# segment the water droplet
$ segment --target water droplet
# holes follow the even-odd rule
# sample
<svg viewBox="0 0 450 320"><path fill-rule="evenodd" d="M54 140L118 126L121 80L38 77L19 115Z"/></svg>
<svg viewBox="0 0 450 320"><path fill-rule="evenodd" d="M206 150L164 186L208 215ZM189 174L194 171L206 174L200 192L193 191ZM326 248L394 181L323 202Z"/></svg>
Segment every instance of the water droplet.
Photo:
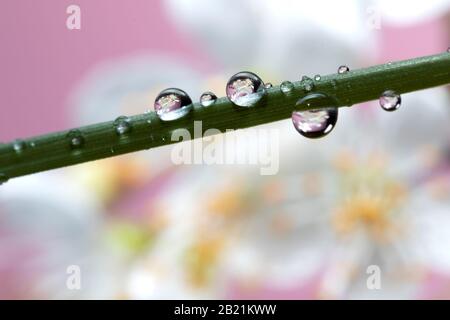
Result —
<svg viewBox="0 0 450 320"><path fill-rule="evenodd" d="M184 91L180 89L176 88L169 88L162 91L155 99L154 108L159 118L164 121L170 121L179 119L187 115L193 108L192 101L188 94Z"/></svg>
<svg viewBox="0 0 450 320"><path fill-rule="evenodd" d="M6 174L0 173L0 185L4 184L5 183L9 180L8 176L4 175Z"/></svg>
<svg viewBox="0 0 450 320"><path fill-rule="evenodd" d="M13 148L15 152L19 153L23 151L26 147L26 145L24 141L18 139L13 142Z"/></svg>
<svg viewBox="0 0 450 320"><path fill-rule="evenodd" d="M316 109L301 111L294 111L292 114L292 120L295 128L299 133L308 138L319 138L329 134L335 126L338 116L338 110L336 101L325 94L317 93L312 93L302 98L295 104L298 109L317 107Z"/></svg>
<svg viewBox="0 0 450 320"><path fill-rule="evenodd" d="M272 88L273 87L272 83L269 82L265 84L265 88L268 89Z"/></svg>
<svg viewBox="0 0 450 320"><path fill-rule="evenodd" d="M334 78L331 82L331 83L333 87L333 89L336 89L337 87L337 82Z"/></svg>
<svg viewBox="0 0 450 320"><path fill-rule="evenodd" d="M114 122L114 124L115 130L118 135L122 135L126 134L130 132L132 128L129 117L124 116L119 116Z"/></svg>
<svg viewBox="0 0 450 320"><path fill-rule="evenodd" d="M303 76L302 79L302 83L304 87L304 89L308 92L312 91L314 88L314 83L312 79L306 76Z"/></svg>
<svg viewBox="0 0 450 320"><path fill-rule="evenodd" d="M266 92L263 81L255 74L250 72L239 72L231 77L228 82L226 86L226 94L228 98L231 102L237 106L244 107L253 107L256 103L262 99Z"/></svg>
<svg viewBox="0 0 450 320"><path fill-rule="evenodd" d="M146 120L147 123L150 124L152 123L151 114L152 112L149 110L147 110L143 113L145 114L147 119Z"/></svg>
<svg viewBox="0 0 450 320"><path fill-rule="evenodd" d="M36 145L35 142L31 141L33 142L30 142L30 145L33 149Z"/></svg>
<svg viewBox="0 0 450 320"><path fill-rule="evenodd" d="M348 70L350 70L348 66L344 65L340 66L339 65L338 72L340 74L344 74L348 72L350 71Z"/></svg>
<svg viewBox="0 0 450 320"><path fill-rule="evenodd" d="M321 80L321 76L318 74L314 76L314 80L316 81L320 81Z"/></svg>
<svg viewBox="0 0 450 320"><path fill-rule="evenodd" d="M200 97L200 102L203 107L207 107L212 105L213 104L214 104L217 99L217 97L214 93L210 92L204 92Z"/></svg>
<svg viewBox="0 0 450 320"><path fill-rule="evenodd" d="M450 45L447 49L447 52L450 53Z"/></svg>
<svg viewBox="0 0 450 320"><path fill-rule="evenodd" d="M72 130L68 132L67 137L69 141L70 146L72 149L76 149L82 147L84 143L84 138L82 134L79 130Z"/></svg>
<svg viewBox="0 0 450 320"><path fill-rule="evenodd" d="M379 99L380 106L385 110L390 112L396 110L400 107L401 103L401 96L394 91L390 90L388 90L383 92Z"/></svg>
<svg viewBox="0 0 450 320"><path fill-rule="evenodd" d="M294 88L294 86L292 82L288 81L285 81L281 83L280 88L281 91L286 94L290 93Z"/></svg>

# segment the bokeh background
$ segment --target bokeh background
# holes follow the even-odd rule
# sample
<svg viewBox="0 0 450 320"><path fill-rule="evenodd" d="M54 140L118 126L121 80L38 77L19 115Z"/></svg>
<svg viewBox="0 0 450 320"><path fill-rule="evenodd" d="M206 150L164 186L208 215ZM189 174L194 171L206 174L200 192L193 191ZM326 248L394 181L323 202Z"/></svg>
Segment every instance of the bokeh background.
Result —
<svg viewBox="0 0 450 320"><path fill-rule="evenodd" d="M275 299L336 299L381 298L419 299L450 298L450 101L448 88L442 87L404 95L401 108L393 113L382 112L376 101L341 110L337 128L321 140L307 140L297 133L289 119L260 127L280 130L279 174L261 177L258 167L223 165L172 165L170 146L11 180L0 187L0 299L46 298L77 299L85 298L142 299L178 298ZM140 113L152 108L154 98L161 89L173 86L186 90L194 100L207 89L222 97L228 76L242 70L251 70L275 85L284 80L297 81L304 75L335 73L339 65L346 64L351 69L442 52L450 45L450 0L406 1L329 1L257 0L235 1L139 0L129 1L3 0L0 7L0 141L6 141ZM73 3L81 7L81 30L66 29L67 7ZM66 285L69 265L81 267L81 290L70 290ZM377 265L381 272L381 290L367 288L367 267Z"/></svg>

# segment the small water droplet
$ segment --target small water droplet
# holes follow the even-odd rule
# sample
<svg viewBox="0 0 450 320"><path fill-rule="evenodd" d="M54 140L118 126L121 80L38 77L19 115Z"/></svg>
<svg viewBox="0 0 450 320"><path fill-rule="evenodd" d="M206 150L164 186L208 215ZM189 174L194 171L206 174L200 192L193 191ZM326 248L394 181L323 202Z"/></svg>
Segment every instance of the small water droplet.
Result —
<svg viewBox="0 0 450 320"><path fill-rule="evenodd" d="M330 133L335 126L338 116L338 110L336 101L325 94L317 93L312 93L299 100L296 104L296 108L301 109L315 107L318 109L294 111L292 114L292 120L295 128L299 133L308 138L320 138Z"/></svg>
<svg viewBox="0 0 450 320"><path fill-rule="evenodd" d="M122 135L126 134L130 132L132 128L129 118L125 116L119 116L114 122L114 124L115 130L118 135Z"/></svg>
<svg viewBox="0 0 450 320"><path fill-rule="evenodd" d="M340 74L344 74L348 72L350 71L348 70L350 70L348 66L344 65L340 66L339 65L338 72Z"/></svg>
<svg viewBox="0 0 450 320"><path fill-rule="evenodd" d="M149 109L147 109L144 113L147 117L146 123L147 122L149 124L151 124L152 123L151 116L152 111Z"/></svg>
<svg viewBox="0 0 450 320"><path fill-rule="evenodd" d="M217 99L217 97L214 93L207 91L209 92L204 92L200 97L200 102L203 107L207 107L212 105L213 104L214 104Z"/></svg>
<svg viewBox="0 0 450 320"><path fill-rule="evenodd" d="M308 92L312 91L314 88L314 83L312 79L306 76L303 76L302 79L302 83L304 87L304 89Z"/></svg>
<svg viewBox="0 0 450 320"><path fill-rule="evenodd" d="M288 81L283 81L280 86L280 90L285 94L287 94L291 92L294 88L294 86L292 82Z"/></svg>
<svg viewBox="0 0 450 320"><path fill-rule="evenodd" d="M13 142L13 148L15 152L19 153L23 151L26 147L25 141L18 139Z"/></svg>
<svg viewBox="0 0 450 320"><path fill-rule="evenodd" d="M0 185L4 184L5 183L9 180L8 176L4 175L6 174L0 173Z"/></svg>
<svg viewBox="0 0 450 320"><path fill-rule="evenodd" d="M33 142L30 142L30 145L33 149L36 145L35 142L31 141Z"/></svg>
<svg viewBox="0 0 450 320"><path fill-rule="evenodd" d="M332 85L335 90L337 87L337 82L334 78L331 82Z"/></svg>
<svg viewBox="0 0 450 320"><path fill-rule="evenodd" d="M256 103L260 101L266 92L263 81L255 74L250 72L239 72L231 77L228 82L226 86L226 94L228 98L234 105L242 107L252 107L256 105Z"/></svg>
<svg viewBox="0 0 450 320"><path fill-rule="evenodd" d="M268 89L272 88L273 87L272 83L269 82L265 84L265 88Z"/></svg>
<svg viewBox="0 0 450 320"><path fill-rule="evenodd" d="M188 94L184 91L180 89L176 88L169 88L162 91L155 99L154 108L159 118L164 121L170 121L179 119L187 115L193 108L192 101Z"/></svg>
<svg viewBox="0 0 450 320"><path fill-rule="evenodd" d="M314 80L316 81L320 81L321 80L321 76L318 74L314 76Z"/></svg>
<svg viewBox="0 0 450 320"><path fill-rule="evenodd" d="M390 112L396 110L400 107L401 103L401 96L394 91L392 90L388 90L383 92L379 99L379 103L381 107L385 110Z"/></svg>
<svg viewBox="0 0 450 320"><path fill-rule="evenodd" d="M77 149L82 147L84 143L84 138L82 133L78 130L71 130L67 133L67 137L69 140L70 147L73 149Z"/></svg>

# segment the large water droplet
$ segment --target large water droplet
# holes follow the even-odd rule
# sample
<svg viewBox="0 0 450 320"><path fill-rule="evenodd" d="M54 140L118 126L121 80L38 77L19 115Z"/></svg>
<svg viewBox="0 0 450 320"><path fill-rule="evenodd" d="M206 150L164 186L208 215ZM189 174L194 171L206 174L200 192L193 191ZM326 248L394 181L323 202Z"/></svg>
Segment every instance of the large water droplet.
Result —
<svg viewBox="0 0 450 320"><path fill-rule="evenodd" d="M8 176L4 175L6 174L0 173L0 185L4 184L5 183L9 180Z"/></svg>
<svg viewBox="0 0 450 320"><path fill-rule="evenodd" d="M69 140L70 147L73 149L81 148L83 146L84 142L84 138L82 134L79 130L72 130L68 132L67 137Z"/></svg>
<svg viewBox="0 0 450 320"><path fill-rule="evenodd" d="M119 116L114 122L114 124L115 130L118 135L122 135L126 134L130 132L132 128L131 123L129 118L125 116Z"/></svg>
<svg viewBox="0 0 450 320"><path fill-rule="evenodd" d="M187 115L193 108L192 101L188 94L182 90L177 88L170 88L162 91L155 99L154 108L159 118L164 121L170 121L179 119Z"/></svg>
<svg viewBox="0 0 450 320"><path fill-rule="evenodd" d="M19 153L23 151L26 147L25 141L21 140L18 139L13 142L13 148L15 152Z"/></svg>
<svg viewBox="0 0 450 320"><path fill-rule="evenodd" d="M292 114L292 120L295 128L299 133L308 138L319 138L329 134L335 126L338 116L338 109L335 100L324 94L318 93L312 93L302 98L296 103L296 107L299 109L315 107L316 109L301 111L294 111Z"/></svg>
<svg viewBox="0 0 450 320"><path fill-rule="evenodd" d="M294 88L294 86L292 82L288 81L283 81L280 86L280 90L285 94L287 94L291 92Z"/></svg>
<svg viewBox="0 0 450 320"><path fill-rule="evenodd" d="M340 74L344 74L348 72L350 71L348 70L350 70L348 66L344 65L340 66L339 65L338 72Z"/></svg>
<svg viewBox="0 0 450 320"><path fill-rule="evenodd" d="M303 76L301 81L303 85L305 90L308 92L312 91L314 88L314 83L312 79L307 76Z"/></svg>
<svg viewBox="0 0 450 320"><path fill-rule="evenodd" d="M379 99L380 106L385 110L390 112L396 110L400 107L401 103L401 96L394 91L392 90L388 90L383 92Z"/></svg>
<svg viewBox="0 0 450 320"><path fill-rule="evenodd" d="M314 76L314 80L316 81L320 81L321 80L321 76L318 74Z"/></svg>
<svg viewBox="0 0 450 320"><path fill-rule="evenodd" d="M267 83L263 86L267 89L269 89L273 87L272 83L269 82Z"/></svg>
<svg viewBox="0 0 450 320"><path fill-rule="evenodd" d="M237 106L244 107L253 107L256 103L262 99L266 92L263 81L255 74L250 72L239 72L231 77L228 82L226 86L226 94L230 101Z"/></svg>
<svg viewBox="0 0 450 320"><path fill-rule="evenodd" d="M217 99L217 97L214 93L210 92L204 92L200 97L200 102L203 107L207 107L212 105L213 104L214 104Z"/></svg>

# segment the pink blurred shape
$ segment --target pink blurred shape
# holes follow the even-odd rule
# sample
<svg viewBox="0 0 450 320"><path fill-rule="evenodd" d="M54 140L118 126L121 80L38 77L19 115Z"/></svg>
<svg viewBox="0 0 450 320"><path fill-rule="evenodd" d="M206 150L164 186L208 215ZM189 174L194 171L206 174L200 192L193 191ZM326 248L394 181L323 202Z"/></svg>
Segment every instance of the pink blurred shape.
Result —
<svg viewBox="0 0 450 320"><path fill-rule="evenodd" d="M0 13L0 38L1 42L0 59L0 139L5 141L15 138L45 133L49 131L65 129L70 123L67 110L67 99L71 91L90 68L105 60L137 53L156 51L160 53L182 54L188 61L200 56L190 41L175 29L165 15L160 1L133 0L132 2L122 1L100 0L93 1L87 0L53 0L41 1L25 0L19 1L7 0L2 2L2 9ZM81 9L81 30L68 30L66 26L67 13L66 8L72 4L77 4Z"/></svg>

